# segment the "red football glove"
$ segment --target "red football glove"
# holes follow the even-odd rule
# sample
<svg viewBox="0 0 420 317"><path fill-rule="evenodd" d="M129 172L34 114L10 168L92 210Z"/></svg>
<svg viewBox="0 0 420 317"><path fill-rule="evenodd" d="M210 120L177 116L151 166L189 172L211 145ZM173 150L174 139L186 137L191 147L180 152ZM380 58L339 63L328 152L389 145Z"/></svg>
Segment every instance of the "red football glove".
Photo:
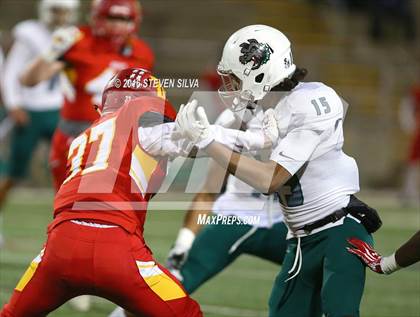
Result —
<svg viewBox="0 0 420 317"><path fill-rule="evenodd" d="M382 256L375 251L370 245L363 241L359 239L355 238L351 238L346 240L355 248L346 247L348 251L356 255L373 271L377 273L384 274L383 269L382 271L381 264Z"/></svg>

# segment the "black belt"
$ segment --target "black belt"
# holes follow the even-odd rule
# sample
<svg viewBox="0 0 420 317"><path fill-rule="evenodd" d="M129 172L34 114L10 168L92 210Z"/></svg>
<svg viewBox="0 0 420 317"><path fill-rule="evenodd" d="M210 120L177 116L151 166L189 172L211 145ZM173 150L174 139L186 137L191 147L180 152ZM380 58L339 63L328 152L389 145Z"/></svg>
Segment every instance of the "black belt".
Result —
<svg viewBox="0 0 420 317"><path fill-rule="evenodd" d="M298 229L299 230L303 230L307 233L309 233L316 229L321 227L330 223L333 223L339 220L344 217L348 214L348 211L344 208L342 208L323 218L312 223L304 225L304 226Z"/></svg>

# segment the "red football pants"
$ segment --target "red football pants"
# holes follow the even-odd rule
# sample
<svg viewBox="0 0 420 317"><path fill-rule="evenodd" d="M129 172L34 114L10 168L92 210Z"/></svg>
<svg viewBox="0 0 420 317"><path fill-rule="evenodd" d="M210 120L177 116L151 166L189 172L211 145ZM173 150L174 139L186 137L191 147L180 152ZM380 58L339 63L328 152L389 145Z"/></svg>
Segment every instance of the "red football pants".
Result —
<svg viewBox="0 0 420 317"><path fill-rule="evenodd" d="M74 139L74 137L64 134L60 129L56 129L52 138L49 158L49 162L52 175L54 188L56 193L64 181L66 176L66 168L68 152L71 143Z"/></svg>
<svg viewBox="0 0 420 317"><path fill-rule="evenodd" d="M84 294L96 295L107 299L131 312L136 316L170 317L172 316L193 317L202 315L198 304L186 294L179 282L163 267L154 260L149 249L138 235L130 234L120 227L112 228L98 228L81 225L66 221L54 228L49 234L45 249L32 263L16 287L10 300L0 313L0 317L36 317L45 316L73 297Z"/></svg>

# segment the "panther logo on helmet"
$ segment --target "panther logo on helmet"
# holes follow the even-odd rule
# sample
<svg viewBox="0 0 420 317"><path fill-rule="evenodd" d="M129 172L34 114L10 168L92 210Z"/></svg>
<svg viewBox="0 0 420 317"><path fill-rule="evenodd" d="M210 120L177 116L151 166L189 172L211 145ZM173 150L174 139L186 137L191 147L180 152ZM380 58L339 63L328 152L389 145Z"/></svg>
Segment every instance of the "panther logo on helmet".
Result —
<svg viewBox="0 0 420 317"><path fill-rule="evenodd" d="M264 43L260 43L255 39L248 39L247 41L239 45L241 49L240 53L244 54L239 57L239 61L244 65L252 61L253 63L251 70L254 70L260 68L260 66L268 62L272 53L274 53L274 51L269 44Z"/></svg>

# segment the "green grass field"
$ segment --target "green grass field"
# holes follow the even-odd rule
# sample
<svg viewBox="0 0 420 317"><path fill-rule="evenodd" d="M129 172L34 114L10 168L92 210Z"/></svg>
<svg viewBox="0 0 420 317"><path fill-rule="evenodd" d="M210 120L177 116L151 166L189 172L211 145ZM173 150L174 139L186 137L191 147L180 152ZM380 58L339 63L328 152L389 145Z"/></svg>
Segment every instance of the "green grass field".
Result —
<svg viewBox="0 0 420 317"><path fill-rule="evenodd" d="M16 190L4 208L3 229L6 240L4 248L0 250L0 304L3 305L9 297L15 285L31 260L41 248L45 239L45 228L51 217L52 195L50 191ZM201 303L205 316L213 317L232 316L242 317L267 316L267 302L273 281L280 268L268 262L253 257L243 256L221 274L206 284L192 296ZM361 317L420 317L420 266L417 265L388 276L380 276L368 271L367 283L361 309ZM380 193L360 196L368 202L379 209L385 225L375 236L377 249L386 254L391 252L420 228L420 213L418 209L401 209L392 195ZM180 225L183 212L155 211L149 213L146 226L146 239L154 252L156 258L160 261L164 260ZM67 304L49 316L90 316L94 317L105 316L113 309L113 304L95 297L92 310L87 313L75 313Z"/></svg>

